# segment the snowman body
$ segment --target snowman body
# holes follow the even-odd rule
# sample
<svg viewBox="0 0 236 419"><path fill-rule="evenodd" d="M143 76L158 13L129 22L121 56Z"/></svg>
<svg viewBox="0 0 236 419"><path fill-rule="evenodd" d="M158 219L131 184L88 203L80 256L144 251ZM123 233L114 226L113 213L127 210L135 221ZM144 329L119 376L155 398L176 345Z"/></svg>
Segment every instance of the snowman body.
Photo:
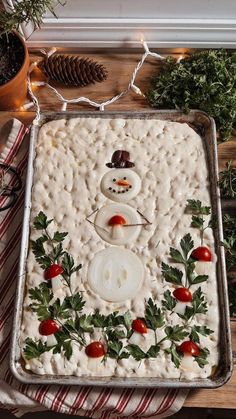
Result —
<svg viewBox="0 0 236 419"><path fill-rule="evenodd" d="M141 179L134 169L129 168L133 163L121 160L116 166L104 174L101 180L101 192L109 199L114 202L105 205L97 211L94 223L97 234L105 241L113 246L105 249L95 254L93 259L90 264L88 271L88 281L90 288L104 300L112 302L121 302L135 297L142 284L144 275L144 270L142 262L136 254L128 249L117 247L132 243L137 239L141 231L142 225L142 220L140 215L137 210L127 203L141 191ZM112 160L117 153L122 153L129 158L129 152L117 150L113 155ZM111 163L106 166L111 167Z"/></svg>

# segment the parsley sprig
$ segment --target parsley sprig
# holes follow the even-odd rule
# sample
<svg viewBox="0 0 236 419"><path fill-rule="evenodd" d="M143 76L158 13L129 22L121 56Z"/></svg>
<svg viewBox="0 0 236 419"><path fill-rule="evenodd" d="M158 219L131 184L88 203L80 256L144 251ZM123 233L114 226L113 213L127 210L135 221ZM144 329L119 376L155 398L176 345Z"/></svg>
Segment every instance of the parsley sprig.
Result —
<svg viewBox="0 0 236 419"><path fill-rule="evenodd" d="M41 211L40 211L38 215L35 217L33 225L34 229L42 231L42 235L37 239L35 241L31 241L32 250L37 262L38 262L42 269L47 269L50 265L59 261L60 257L62 257L64 253L62 246L62 242L63 242L68 233L64 232L60 232L56 231L52 238L48 231L48 226L52 223L53 219L48 219L46 215ZM51 249L48 253L46 252L45 245L47 243L50 245Z"/></svg>
<svg viewBox="0 0 236 419"><path fill-rule="evenodd" d="M175 285L188 287L189 288L193 285L195 285L206 281L208 277L207 275L194 275L195 264L195 260L191 258L191 251L194 247L194 243L192 239L190 234L188 233L181 239L180 244L180 250L172 247L170 249L170 256L173 261L180 264L184 265L185 279L185 283L183 283L183 272L177 268L162 262L161 266L162 270L162 275L166 281Z"/></svg>
<svg viewBox="0 0 236 419"><path fill-rule="evenodd" d="M211 207L209 206L203 206L200 200L188 199L187 202L188 203L186 209L187 211L191 211L193 213L192 218L191 226L200 230L201 245L203 245L203 243L204 231L208 228L212 228L213 224L212 218L208 223L209 224L205 224L206 220L205 220L204 216L207 216L211 214Z"/></svg>

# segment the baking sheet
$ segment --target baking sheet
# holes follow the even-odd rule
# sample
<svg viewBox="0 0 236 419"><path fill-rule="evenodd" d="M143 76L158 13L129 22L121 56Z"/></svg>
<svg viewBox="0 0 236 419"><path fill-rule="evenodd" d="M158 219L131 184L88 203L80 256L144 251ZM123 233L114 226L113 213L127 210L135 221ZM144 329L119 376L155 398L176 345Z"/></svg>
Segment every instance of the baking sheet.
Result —
<svg viewBox="0 0 236 419"><path fill-rule="evenodd" d="M221 245L223 234L221 215L220 194L218 186L218 167L216 134L214 121L203 112L195 110L186 115L178 111L155 111L129 112L72 112L46 113L42 115L38 126L32 126L31 134L27 178L21 250L16 298L16 306L13 327L10 362L11 370L18 380L25 383L45 384L92 385L122 387L149 387L190 388L216 388L226 383L232 374L232 356L227 288L227 282L224 255L224 249ZM210 189L212 205L212 215L218 219L217 227L214 232L215 238L215 251L217 255L217 281L219 300L220 322L220 358L218 368L211 377L195 379L191 382L186 380L158 378L152 377L86 377L45 375L41 376L24 369L24 361L21 356L19 341L24 295L26 275L25 269L28 251L30 213L31 207L31 191L33 179L33 164L35 153L35 147L39 130L43 124L52 120L78 118L78 117L109 118L130 118L166 120L189 124L202 137L206 152L210 183Z"/></svg>

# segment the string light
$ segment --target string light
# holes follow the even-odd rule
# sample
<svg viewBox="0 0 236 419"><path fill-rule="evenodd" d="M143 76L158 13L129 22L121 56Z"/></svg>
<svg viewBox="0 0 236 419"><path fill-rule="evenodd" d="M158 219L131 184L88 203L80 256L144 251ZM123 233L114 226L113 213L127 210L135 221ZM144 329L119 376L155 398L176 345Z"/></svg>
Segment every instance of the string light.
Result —
<svg viewBox="0 0 236 419"><path fill-rule="evenodd" d="M162 61L165 60L165 57L157 53L150 51L146 41L141 37L140 41L144 49L144 52L140 60L136 66L132 74L131 79L126 89L121 92L115 96L101 103L93 101L86 97L80 97L71 99L67 99L60 94L57 89L52 86L48 83L39 81L30 82L30 71L29 75L28 84L29 93L36 108L36 116L33 122L34 126L38 124L40 119L40 108L38 100L32 90L32 86L46 86L54 92L57 97L62 103L62 111L67 111L67 105L70 104L83 103L88 104L96 108L101 111L104 111L105 107L113 103L118 100L125 95L131 90L135 93L144 97L145 97L140 88L135 85L135 80L138 72L143 65L147 57L150 56ZM48 57L58 50L54 47L47 52L44 50L40 50L40 52ZM36 62L37 67L38 62L34 61L33 66ZM182 55L179 59L181 59Z"/></svg>
<svg viewBox="0 0 236 419"><path fill-rule="evenodd" d="M181 63L179 62L185 57L182 55L181 54L177 60L177 63Z"/></svg>
<svg viewBox="0 0 236 419"><path fill-rule="evenodd" d="M29 102L20 107L20 111L22 111L22 112L31 108L34 107L34 102Z"/></svg>

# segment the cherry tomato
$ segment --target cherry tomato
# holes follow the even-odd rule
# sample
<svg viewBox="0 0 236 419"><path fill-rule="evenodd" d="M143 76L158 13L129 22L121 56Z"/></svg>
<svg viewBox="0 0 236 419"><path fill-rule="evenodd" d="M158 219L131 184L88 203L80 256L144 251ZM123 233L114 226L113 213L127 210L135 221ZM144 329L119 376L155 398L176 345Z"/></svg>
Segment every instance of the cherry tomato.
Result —
<svg viewBox="0 0 236 419"><path fill-rule="evenodd" d="M201 246L195 249L194 249L191 255L192 258L196 260L201 261L210 262L212 259L212 254L210 250L206 247L205 246Z"/></svg>
<svg viewBox="0 0 236 419"><path fill-rule="evenodd" d="M85 351L86 355L93 358L98 358L104 356L106 352L104 347L102 343L99 341L95 341L86 346Z"/></svg>
<svg viewBox="0 0 236 419"><path fill-rule="evenodd" d="M60 265L56 264L52 264L51 266L47 268L44 272L45 279L51 279L63 273L64 271L62 267Z"/></svg>
<svg viewBox="0 0 236 419"><path fill-rule="evenodd" d="M183 353L186 354L191 355L195 357L199 356L200 354L200 348L192 341L185 341L178 347L178 351Z"/></svg>
<svg viewBox="0 0 236 419"><path fill-rule="evenodd" d="M117 225L122 225L126 224L126 221L124 217L120 215L116 215L114 216L109 220L108 225L112 226Z"/></svg>
<svg viewBox="0 0 236 419"><path fill-rule="evenodd" d="M179 301L184 302L188 302L192 301L192 293L190 292L188 288L181 287L183 288L178 288L174 290L173 294L175 298Z"/></svg>
<svg viewBox="0 0 236 419"><path fill-rule="evenodd" d="M138 333L142 334L146 334L147 332L147 327L144 321L140 319L135 319L134 321L133 319L132 326L132 330Z"/></svg>
<svg viewBox="0 0 236 419"><path fill-rule="evenodd" d="M51 319L47 319L42 321L39 326L39 332L41 335L48 336L57 332L60 328L58 324L53 320Z"/></svg>

